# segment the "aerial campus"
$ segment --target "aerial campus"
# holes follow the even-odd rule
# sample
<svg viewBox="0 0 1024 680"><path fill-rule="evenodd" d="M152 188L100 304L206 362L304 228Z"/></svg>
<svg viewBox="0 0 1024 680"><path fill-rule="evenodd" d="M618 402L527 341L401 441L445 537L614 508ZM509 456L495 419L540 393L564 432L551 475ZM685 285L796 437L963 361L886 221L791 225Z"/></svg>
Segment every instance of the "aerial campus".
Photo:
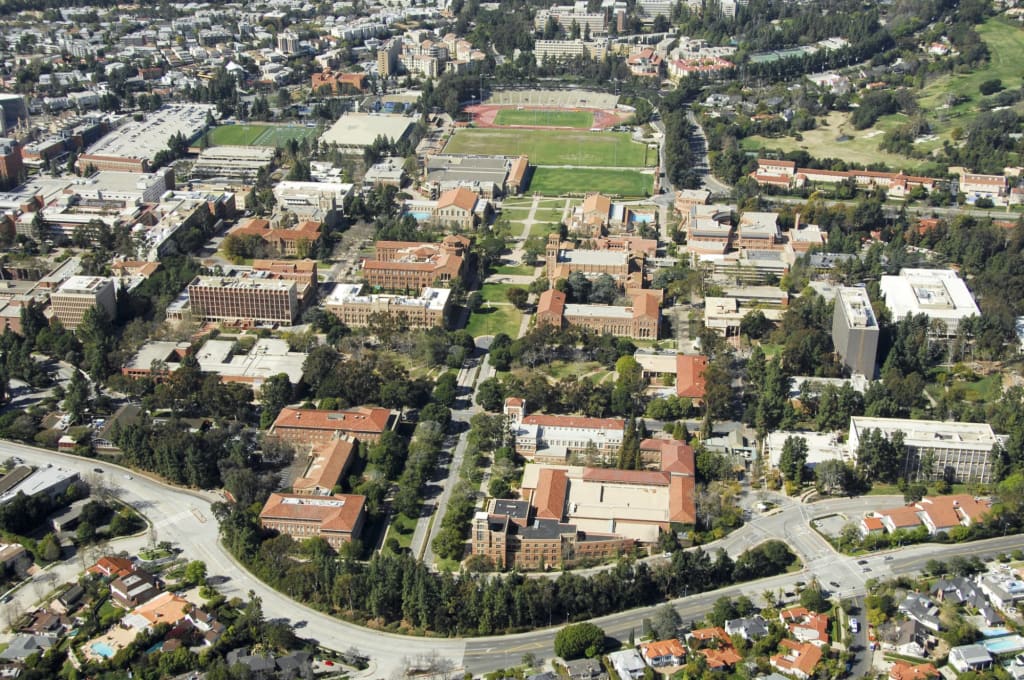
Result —
<svg viewBox="0 0 1024 680"><path fill-rule="evenodd" d="M1024 7L1009 1L590 0L586 2L163 2L8 0L0 8L0 678L28 679L484 678L488 680L815 679L1024 679Z"/></svg>

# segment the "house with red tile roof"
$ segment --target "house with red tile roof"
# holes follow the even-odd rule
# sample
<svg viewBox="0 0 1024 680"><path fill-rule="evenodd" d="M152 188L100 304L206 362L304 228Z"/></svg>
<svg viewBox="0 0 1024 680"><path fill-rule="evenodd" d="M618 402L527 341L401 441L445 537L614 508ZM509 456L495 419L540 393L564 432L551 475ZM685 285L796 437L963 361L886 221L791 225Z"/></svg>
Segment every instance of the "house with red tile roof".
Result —
<svg viewBox="0 0 1024 680"><path fill-rule="evenodd" d="M793 636L802 642L809 642L815 645L829 644L829 619L827 615L812 612L801 606L785 609L780 612L780 620L788 629Z"/></svg>
<svg viewBox="0 0 1024 680"><path fill-rule="evenodd" d="M686 647L676 638L647 643L640 646L641 654L647 664L654 668L684 665L686 655Z"/></svg>
<svg viewBox="0 0 1024 680"><path fill-rule="evenodd" d="M676 396L690 398L696 404L701 403L704 397L706 386L704 373L708 365L708 358L703 355L689 355L679 354L676 358Z"/></svg>
<svg viewBox="0 0 1024 680"><path fill-rule="evenodd" d="M129 559L116 556L103 556L96 563L87 569L88 572L94 574L107 578L123 576L131 573L135 571L136 567L135 563Z"/></svg>
<svg viewBox="0 0 1024 680"><path fill-rule="evenodd" d="M932 678L939 678L941 675L937 668L931 663L923 663L914 665L904 661L898 660L893 663L889 673L889 680L928 680Z"/></svg>
<svg viewBox="0 0 1024 680"><path fill-rule="evenodd" d="M781 654L770 657L771 666L788 675L804 680L812 676L815 668L821 660L822 652L820 648L810 643L800 643L787 639L782 639L779 644L787 651Z"/></svg>

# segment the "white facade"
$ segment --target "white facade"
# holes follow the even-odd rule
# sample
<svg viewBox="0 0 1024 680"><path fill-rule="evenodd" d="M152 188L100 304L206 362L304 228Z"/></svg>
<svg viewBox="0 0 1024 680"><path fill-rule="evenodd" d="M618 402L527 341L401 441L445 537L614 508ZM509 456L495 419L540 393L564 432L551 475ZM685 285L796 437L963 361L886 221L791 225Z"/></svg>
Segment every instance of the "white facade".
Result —
<svg viewBox="0 0 1024 680"><path fill-rule="evenodd" d="M881 277L880 290L894 322L912 315L926 314L931 320L943 322L946 331L937 333L949 337L955 335L962 319L980 314L979 309L964 281L953 270L929 269L902 269L898 276L885 275Z"/></svg>

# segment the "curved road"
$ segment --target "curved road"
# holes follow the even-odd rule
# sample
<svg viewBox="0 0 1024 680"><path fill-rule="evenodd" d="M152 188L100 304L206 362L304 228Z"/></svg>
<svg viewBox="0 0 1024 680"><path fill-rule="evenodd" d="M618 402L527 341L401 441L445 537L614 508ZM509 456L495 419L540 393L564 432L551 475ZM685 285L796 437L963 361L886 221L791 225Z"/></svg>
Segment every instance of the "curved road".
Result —
<svg viewBox="0 0 1024 680"><path fill-rule="evenodd" d="M373 660L363 677L385 678L403 670L409 662L447 659L453 667L479 673L518 664L526 652L540 657L552 657L554 629L543 629L515 635L460 639L429 639L389 634L347 623L301 605L264 584L238 564L221 544L211 506L220 496L207 492L195 492L169 486L114 465L0 440L0 457L17 456L38 467L52 464L76 470L86 479L104 479L121 499L145 513L153 523L158 538L185 546L189 558L205 561L209 574L231 577L217 588L226 595L245 598L250 590L261 598L266 617L307 621L301 633L326 647L342 651L354 647ZM745 594L754 598L768 590L791 589L797 581L841 582L841 596L863 595L866 579L920 571L929 559L943 560L966 553L985 557L1024 546L1024 537L1016 535L961 545L925 544L867 557L867 570L852 557L837 554L808 524L813 518L840 512L855 520L867 509L900 503L902 499L878 496L824 501L808 505L789 502L777 512L758 517L726 538L705 547L713 550L720 547L734 555L769 538L785 538L805 562L802 571L763 579L671 601L686 621L703 617L718 597ZM610 636L625 639L654 608L644 607L594 619Z"/></svg>

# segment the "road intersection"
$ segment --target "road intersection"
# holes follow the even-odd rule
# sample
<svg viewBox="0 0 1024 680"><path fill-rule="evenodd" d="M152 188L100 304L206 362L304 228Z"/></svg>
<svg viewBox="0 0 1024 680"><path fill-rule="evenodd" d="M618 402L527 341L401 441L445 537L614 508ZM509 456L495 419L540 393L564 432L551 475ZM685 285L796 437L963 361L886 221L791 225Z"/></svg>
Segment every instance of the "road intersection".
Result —
<svg viewBox="0 0 1024 680"><path fill-rule="evenodd" d="M553 627L515 635L457 639L421 638L383 633L339 620L296 602L267 586L235 561L219 541L219 530L210 505L221 498L214 492L198 492L170 486L147 477L114 465L5 441L0 443L0 457L17 456L36 466L57 465L77 471L86 479L103 480L121 500L135 507L152 521L157 539L186 547L188 559L204 560L210 574L229 577L217 588L228 597L246 598L250 592L260 597L266 617L307 621L302 633L325 647L341 651L355 648L372 659L371 667L361 677L386 678L404 670L410 661L444 659L452 667L478 673L518 664L525 653L532 653L539 658L552 656ZM723 549L733 556L770 537L786 540L804 561L801 570L671 601L685 621L702 618L718 597L744 594L755 599L767 590L792 589L797 581L842 582L841 596L863 595L868 576L881 578L920 571L930 559L944 560L967 552L984 558L1024 546L1024 536L1010 536L972 543L969 547L953 544L923 544L868 558L869 573L854 558L836 553L809 524L810 519L832 513L845 513L852 519L872 507L883 507L901 499L874 497L828 500L808 505L789 500L776 511L755 518L729 536L705 547L711 550ZM655 607L644 607L594 619L610 636L625 639ZM40 596L40 586L20 588L10 606L30 607ZM83 568L76 559L54 568L59 580L71 579ZM147 539L135 537L111 547L138 548Z"/></svg>

